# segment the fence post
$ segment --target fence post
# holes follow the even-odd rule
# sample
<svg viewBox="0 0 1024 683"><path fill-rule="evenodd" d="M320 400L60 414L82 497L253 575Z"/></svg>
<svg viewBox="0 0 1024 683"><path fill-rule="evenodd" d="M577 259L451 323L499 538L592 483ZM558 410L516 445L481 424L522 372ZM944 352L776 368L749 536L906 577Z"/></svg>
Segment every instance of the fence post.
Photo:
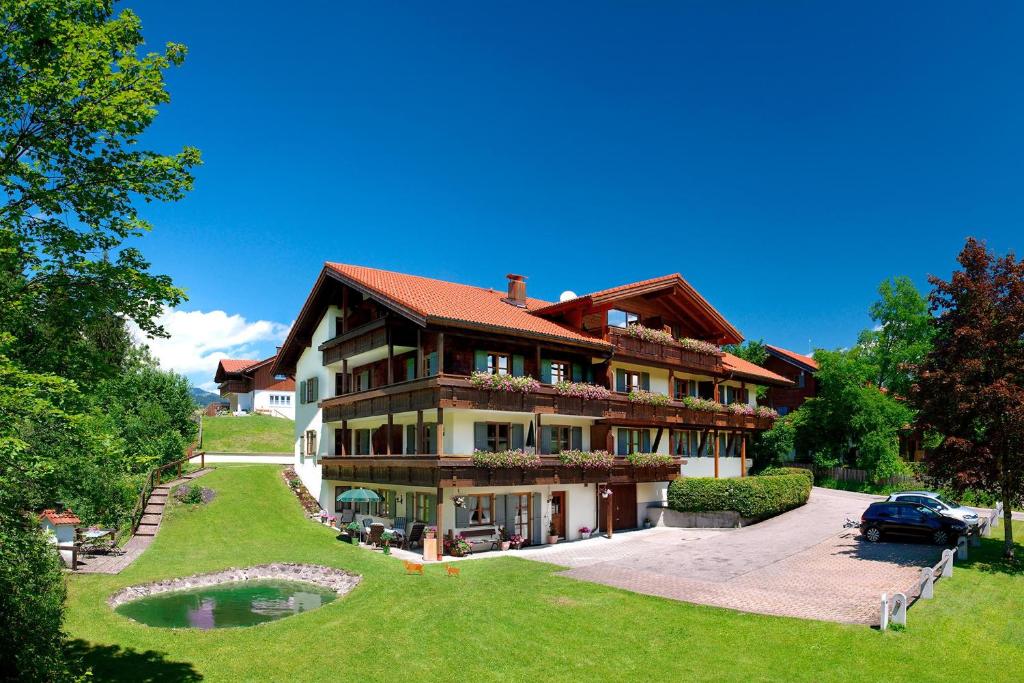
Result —
<svg viewBox="0 0 1024 683"><path fill-rule="evenodd" d="M889 618L889 603L887 593L881 593L880 612L880 630L883 631L887 630Z"/></svg>
<svg viewBox="0 0 1024 683"><path fill-rule="evenodd" d="M963 535L957 538L957 559L964 560L968 559L968 548L966 539Z"/></svg>
<svg viewBox="0 0 1024 683"><path fill-rule="evenodd" d="M892 620L893 624L899 624L905 627L907 620L907 605L908 601L906 595L902 593L896 593L893 597L894 606Z"/></svg>
<svg viewBox="0 0 1024 683"><path fill-rule="evenodd" d="M931 567L922 568L921 584L920 597L923 599L932 599L934 596L934 573Z"/></svg>
<svg viewBox="0 0 1024 683"><path fill-rule="evenodd" d="M1001 502L996 505L995 512L992 522L992 526L998 526L1000 522L1000 518L1002 514L1002 504Z"/></svg>
<svg viewBox="0 0 1024 683"><path fill-rule="evenodd" d="M971 547L981 547L981 537L977 530L976 530L969 533L969 539Z"/></svg>
<svg viewBox="0 0 1024 683"><path fill-rule="evenodd" d="M201 469L205 469L205 451L201 451L200 453L201 461Z"/></svg>
<svg viewBox="0 0 1024 683"><path fill-rule="evenodd" d="M951 549L944 549L942 552L942 561L943 563L941 575L943 577L953 577L953 554Z"/></svg>

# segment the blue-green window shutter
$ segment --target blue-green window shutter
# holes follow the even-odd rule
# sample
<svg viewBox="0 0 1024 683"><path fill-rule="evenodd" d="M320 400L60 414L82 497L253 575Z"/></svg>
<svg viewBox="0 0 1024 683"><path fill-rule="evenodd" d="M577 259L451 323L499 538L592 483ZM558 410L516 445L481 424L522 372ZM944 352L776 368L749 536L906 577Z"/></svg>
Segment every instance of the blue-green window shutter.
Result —
<svg viewBox="0 0 1024 683"><path fill-rule="evenodd" d="M487 423L481 422L476 422L474 425L474 449L484 451L488 449L487 437Z"/></svg>
<svg viewBox="0 0 1024 683"><path fill-rule="evenodd" d="M541 454L550 454L552 446L552 431L553 427L545 425L541 427Z"/></svg>
<svg viewBox="0 0 1024 683"><path fill-rule="evenodd" d="M405 453L411 455L416 453L416 425L406 425L406 440Z"/></svg>
<svg viewBox="0 0 1024 683"><path fill-rule="evenodd" d="M617 445L618 455L628 455L628 433L626 429L622 428L618 428L617 433Z"/></svg>
<svg viewBox="0 0 1024 683"><path fill-rule="evenodd" d="M432 376L438 374L438 355L436 351L428 354L427 359L427 376Z"/></svg>
<svg viewBox="0 0 1024 683"><path fill-rule="evenodd" d="M480 372L485 372L488 370L487 363L487 353L483 350L476 350L474 354L474 370Z"/></svg>
<svg viewBox="0 0 1024 683"><path fill-rule="evenodd" d="M428 454L435 453L436 449L436 423L428 423L424 425L424 442L423 453Z"/></svg>
<svg viewBox="0 0 1024 683"><path fill-rule="evenodd" d="M299 404L306 404L305 398L306 390L306 380L300 381L299 400Z"/></svg>
<svg viewBox="0 0 1024 683"><path fill-rule="evenodd" d="M572 363L572 373L571 380L575 382L579 382L584 381L583 368L581 364L577 363Z"/></svg>
<svg viewBox="0 0 1024 683"><path fill-rule="evenodd" d="M650 391L650 374L646 372L642 372L640 379L640 385L642 389L646 391Z"/></svg>
<svg viewBox="0 0 1024 683"><path fill-rule="evenodd" d="M571 448L575 450L583 450L582 441L583 431L581 426L575 426L571 428Z"/></svg>
<svg viewBox="0 0 1024 683"><path fill-rule="evenodd" d="M541 377L540 381L546 384L550 384L552 379L551 372L551 361L546 359L542 359L541 364L540 373Z"/></svg>
<svg viewBox="0 0 1024 683"><path fill-rule="evenodd" d="M521 424L511 424L511 449L520 449L524 448L524 426Z"/></svg>
<svg viewBox="0 0 1024 683"><path fill-rule="evenodd" d="M626 373L624 369L618 368L620 369L616 369L616 391L621 392L626 392Z"/></svg>
<svg viewBox="0 0 1024 683"><path fill-rule="evenodd" d="M523 355L515 354L512 358L512 375L519 377L525 375L525 363Z"/></svg>
<svg viewBox="0 0 1024 683"><path fill-rule="evenodd" d="M649 453L651 449L650 431L646 429L641 431L641 450L645 453Z"/></svg>
<svg viewBox="0 0 1024 683"><path fill-rule="evenodd" d="M406 359L405 363L406 369L406 380L410 380L415 379L415 357L411 357Z"/></svg>
<svg viewBox="0 0 1024 683"><path fill-rule="evenodd" d="M593 368L590 364L585 367L586 382L594 382L594 377Z"/></svg>

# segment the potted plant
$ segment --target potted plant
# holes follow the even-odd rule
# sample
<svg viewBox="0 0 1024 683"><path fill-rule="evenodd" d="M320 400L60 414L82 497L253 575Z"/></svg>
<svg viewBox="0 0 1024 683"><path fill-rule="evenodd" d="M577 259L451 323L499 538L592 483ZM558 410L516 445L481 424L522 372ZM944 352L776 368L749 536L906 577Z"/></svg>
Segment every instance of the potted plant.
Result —
<svg viewBox="0 0 1024 683"><path fill-rule="evenodd" d="M436 527L430 526L425 529L425 538L428 540L432 540L436 538Z"/></svg>
<svg viewBox="0 0 1024 683"><path fill-rule="evenodd" d="M547 544L557 544L558 540L558 534L553 519L549 523L549 527L547 539Z"/></svg>
<svg viewBox="0 0 1024 683"><path fill-rule="evenodd" d="M472 547L468 541L460 534L453 538L444 540L444 552L454 557L462 557L472 552Z"/></svg>
<svg viewBox="0 0 1024 683"><path fill-rule="evenodd" d="M582 526L578 530L582 539L589 539L591 535L592 530L586 526Z"/></svg>
<svg viewBox="0 0 1024 683"><path fill-rule="evenodd" d="M349 533L349 538L350 542L354 545L359 545L359 536L360 526L357 522L353 521L348 524L346 528Z"/></svg>
<svg viewBox="0 0 1024 683"><path fill-rule="evenodd" d="M651 521L649 518L645 518L643 524L643 528L647 529L651 528Z"/></svg>
<svg viewBox="0 0 1024 683"><path fill-rule="evenodd" d="M384 555L390 555L390 543L394 537L394 534L390 531L386 531L381 534L380 539L382 550Z"/></svg>
<svg viewBox="0 0 1024 683"><path fill-rule="evenodd" d="M514 534L509 537L509 542L512 548L517 550L521 549L526 540L522 535Z"/></svg>
<svg viewBox="0 0 1024 683"><path fill-rule="evenodd" d="M507 551L511 546L511 542L510 538L506 529L502 525L499 530L501 540L500 541L500 547L501 551Z"/></svg>

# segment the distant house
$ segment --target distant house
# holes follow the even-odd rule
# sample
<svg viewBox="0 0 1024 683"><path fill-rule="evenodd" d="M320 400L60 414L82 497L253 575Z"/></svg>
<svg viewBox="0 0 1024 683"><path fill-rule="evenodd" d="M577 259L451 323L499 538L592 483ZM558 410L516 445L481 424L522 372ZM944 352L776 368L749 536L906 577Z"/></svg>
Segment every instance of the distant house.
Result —
<svg viewBox="0 0 1024 683"><path fill-rule="evenodd" d="M274 374L273 367L277 357L276 355L263 360L237 359L224 359L219 362L214 380L219 384L220 395L228 399L231 412L252 412L273 415L294 420L295 414L295 386L294 375Z"/></svg>
<svg viewBox="0 0 1024 683"><path fill-rule="evenodd" d="M817 395L817 382L813 374L819 369L818 363L811 357L803 355L772 345L766 345L768 357L763 367L792 381L793 386L769 386L767 396L768 404L783 416L799 408L805 400Z"/></svg>
<svg viewBox="0 0 1024 683"><path fill-rule="evenodd" d="M50 542L60 546L70 546L75 542L76 528L81 523L81 519L69 509L64 510L46 509L40 516L40 525L48 535ZM72 566L72 550L59 550L60 555L68 566Z"/></svg>

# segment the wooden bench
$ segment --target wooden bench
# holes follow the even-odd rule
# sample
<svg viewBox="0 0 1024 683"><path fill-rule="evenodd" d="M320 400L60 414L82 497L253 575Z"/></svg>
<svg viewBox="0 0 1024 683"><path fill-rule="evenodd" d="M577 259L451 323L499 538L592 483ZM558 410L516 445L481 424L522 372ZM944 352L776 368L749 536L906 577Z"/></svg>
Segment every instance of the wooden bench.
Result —
<svg viewBox="0 0 1024 683"><path fill-rule="evenodd" d="M488 545L490 550L496 550L501 539L499 531L496 527L478 527L464 530L460 532L462 536L471 546L475 550L475 545Z"/></svg>

